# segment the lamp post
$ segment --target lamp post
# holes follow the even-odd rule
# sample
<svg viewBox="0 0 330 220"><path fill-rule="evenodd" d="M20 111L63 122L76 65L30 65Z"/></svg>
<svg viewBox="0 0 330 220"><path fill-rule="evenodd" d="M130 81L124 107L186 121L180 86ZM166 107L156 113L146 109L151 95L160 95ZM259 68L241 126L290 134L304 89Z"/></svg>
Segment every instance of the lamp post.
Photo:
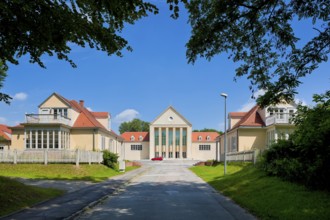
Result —
<svg viewBox="0 0 330 220"><path fill-rule="evenodd" d="M226 142L227 136L227 132L226 123L227 125L226 118L226 100L228 95L225 93L224 93L219 94L223 97L224 97L225 104L224 107L224 122L225 120L224 127L224 133L225 131L224 138L224 175L226 175L227 161L227 155L226 157L227 151L227 146Z"/></svg>

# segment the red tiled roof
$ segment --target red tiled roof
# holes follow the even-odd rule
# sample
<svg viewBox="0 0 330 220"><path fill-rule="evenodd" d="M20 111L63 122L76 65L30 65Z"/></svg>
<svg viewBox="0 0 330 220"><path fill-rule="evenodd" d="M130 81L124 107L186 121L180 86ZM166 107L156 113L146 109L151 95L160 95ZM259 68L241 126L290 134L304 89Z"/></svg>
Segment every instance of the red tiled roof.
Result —
<svg viewBox="0 0 330 220"><path fill-rule="evenodd" d="M6 135L8 134L11 134L12 132L10 128L9 130L9 127L3 124L0 124L0 136L9 141L11 140L10 136Z"/></svg>
<svg viewBox="0 0 330 220"><path fill-rule="evenodd" d="M92 115L96 118L108 118L109 117L109 113L107 112L91 112Z"/></svg>
<svg viewBox="0 0 330 220"><path fill-rule="evenodd" d="M78 128L95 127L105 129L107 130L101 123L97 121L97 120L91 112L84 107L79 104L74 100L71 100L70 103L72 106L79 110L80 113L73 126L73 128Z"/></svg>
<svg viewBox="0 0 330 220"><path fill-rule="evenodd" d="M241 120L235 124L231 130L235 129L235 128L247 126L248 127L260 127L265 126L264 122L258 112L259 107L260 106L256 105L251 110L247 112Z"/></svg>
<svg viewBox="0 0 330 220"><path fill-rule="evenodd" d="M135 142L144 141L149 141L149 132L124 132L121 136L124 140L125 141ZM132 140L131 139L132 136L134 136L134 141ZM142 136L142 140L140 140L140 136Z"/></svg>
<svg viewBox="0 0 330 220"><path fill-rule="evenodd" d="M246 112L231 112L228 114L232 117L243 117L248 113Z"/></svg>
<svg viewBox="0 0 330 220"><path fill-rule="evenodd" d="M192 132L192 142L214 142L219 135L219 133L215 132ZM210 140L207 140L207 136L211 137L210 138ZM201 136L201 140L199 140L199 136Z"/></svg>

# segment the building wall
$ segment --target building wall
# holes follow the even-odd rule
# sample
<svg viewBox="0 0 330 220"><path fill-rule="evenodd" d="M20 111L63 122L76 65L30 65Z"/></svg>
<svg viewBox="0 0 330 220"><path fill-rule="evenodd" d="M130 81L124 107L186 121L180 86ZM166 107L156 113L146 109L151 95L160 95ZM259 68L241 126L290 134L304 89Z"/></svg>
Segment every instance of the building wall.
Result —
<svg viewBox="0 0 330 220"><path fill-rule="evenodd" d="M123 159L128 160L136 160L145 159L149 159L149 142L124 142L123 147L124 145ZM131 150L131 145L142 145L142 150Z"/></svg>
<svg viewBox="0 0 330 220"><path fill-rule="evenodd" d="M109 129L109 119L107 118L96 118L98 122L99 122L103 125L101 126L104 126L104 128Z"/></svg>
<svg viewBox="0 0 330 220"><path fill-rule="evenodd" d="M215 160L216 158L216 154L217 152L216 147L216 143L214 142L193 142L191 146L191 152L192 150L191 159L202 160ZM199 150L199 146L202 145L210 145L210 150Z"/></svg>
<svg viewBox="0 0 330 220"><path fill-rule="evenodd" d="M262 128L248 128L242 129L238 129L238 137L239 135L238 144L238 151L243 151L259 149L265 149L266 143L266 129Z"/></svg>
<svg viewBox="0 0 330 220"><path fill-rule="evenodd" d="M230 118L229 121L229 127L230 125L229 129L230 129L236 125L240 120L241 118L236 117L234 118Z"/></svg>
<svg viewBox="0 0 330 220"><path fill-rule="evenodd" d="M75 130L71 130L70 139L70 149L72 150L76 149L87 150L93 150L93 129L73 129ZM95 138L95 149L98 145L97 144L97 141L98 137L96 133Z"/></svg>
<svg viewBox="0 0 330 220"><path fill-rule="evenodd" d="M23 150L24 150L24 129L12 129L11 144L11 145L10 149Z"/></svg>
<svg viewBox="0 0 330 220"><path fill-rule="evenodd" d="M52 96L45 102L39 107L42 108L52 108L56 107L61 108L68 108L68 106L59 99L54 95Z"/></svg>

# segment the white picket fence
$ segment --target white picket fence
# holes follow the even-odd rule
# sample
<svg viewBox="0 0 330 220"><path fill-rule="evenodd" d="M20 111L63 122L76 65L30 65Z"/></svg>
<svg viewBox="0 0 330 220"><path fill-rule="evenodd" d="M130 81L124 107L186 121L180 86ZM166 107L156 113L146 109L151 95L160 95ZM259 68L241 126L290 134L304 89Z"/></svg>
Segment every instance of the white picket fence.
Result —
<svg viewBox="0 0 330 220"><path fill-rule="evenodd" d="M226 160L229 161L241 161L245 162L246 161L250 161L254 163L255 165L257 157L259 153L259 151L257 150L252 150L250 151L232 152L227 153Z"/></svg>
<svg viewBox="0 0 330 220"><path fill-rule="evenodd" d="M11 163L15 164L20 163L41 163L45 164L52 163L75 163L77 166L81 163L89 163L87 164L96 163L101 163L103 160L103 153L101 152L86 151L78 150L2 150L0 153L0 163Z"/></svg>

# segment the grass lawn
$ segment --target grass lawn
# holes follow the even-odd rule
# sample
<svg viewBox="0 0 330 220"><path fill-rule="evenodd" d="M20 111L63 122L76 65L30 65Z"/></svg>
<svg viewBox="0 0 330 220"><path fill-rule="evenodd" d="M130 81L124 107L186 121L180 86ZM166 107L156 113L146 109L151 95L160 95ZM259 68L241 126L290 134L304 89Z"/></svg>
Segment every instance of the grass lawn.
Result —
<svg viewBox="0 0 330 220"><path fill-rule="evenodd" d="M266 176L263 172L255 168L252 164L244 163L230 163L227 167L227 175L223 177L223 165L218 165L214 167L203 166L193 167L190 169L207 182L213 187L227 196L259 218L264 219L330 219L330 193L319 191L308 191L305 187L288 182L283 181L275 177Z"/></svg>
<svg viewBox="0 0 330 220"><path fill-rule="evenodd" d="M91 165L83 164L78 167L72 164L50 164L46 165L40 164L0 164L0 176L14 177L18 177L36 179L44 179L67 180L80 180L98 182L104 181L110 177L121 174L123 174L100 164L93 164ZM127 167L126 171L128 171L138 168L136 167Z"/></svg>
<svg viewBox="0 0 330 220"><path fill-rule="evenodd" d="M28 207L36 203L58 196L63 194L64 192L60 190L54 189L45 188L41 188L33 186L28 186L21 183L17 181L4 177L0 177L0 216L2 216L23 208Z"/></svg>

